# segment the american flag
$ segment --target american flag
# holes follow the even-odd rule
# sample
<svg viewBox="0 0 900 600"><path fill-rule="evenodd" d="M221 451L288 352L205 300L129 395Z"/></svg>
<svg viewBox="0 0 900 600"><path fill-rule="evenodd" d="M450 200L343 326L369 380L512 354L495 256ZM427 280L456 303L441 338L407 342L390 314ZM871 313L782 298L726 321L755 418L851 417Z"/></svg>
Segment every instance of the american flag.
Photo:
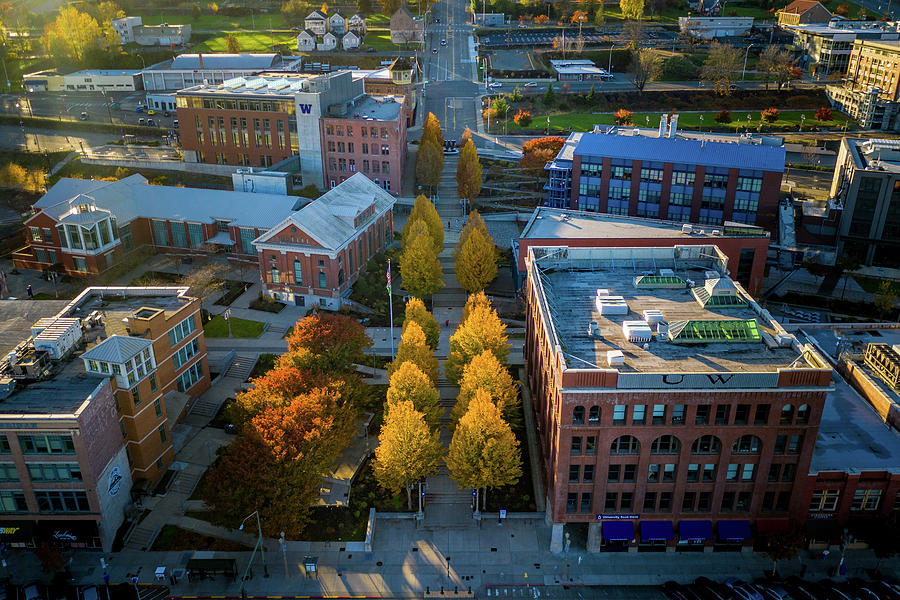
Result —
<svg viewBox="0 0 900 600"><path fill-rule="evenodd" d="M389 292L391 291L391 277L390 264L388 264L388 266L386 274L387 283L386 287Z"/></svg>

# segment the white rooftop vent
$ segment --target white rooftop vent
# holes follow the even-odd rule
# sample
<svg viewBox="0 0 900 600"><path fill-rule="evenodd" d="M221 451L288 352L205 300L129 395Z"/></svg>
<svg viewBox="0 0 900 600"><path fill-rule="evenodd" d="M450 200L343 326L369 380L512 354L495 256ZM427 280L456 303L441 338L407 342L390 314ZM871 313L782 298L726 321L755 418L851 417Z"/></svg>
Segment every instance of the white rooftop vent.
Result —
<svg viewBox="0 0 900 600"><path fill-rule="evenodd" d="M660 276L669 277L674 277L676 272L672 269L665 268L659 270L659 274Z"/></svg>
<svg viewBox="0 0 900 600"><path fill-rule="evenodd" d="M246 88L254 90L259 90L267 85L267 80L260 78L256 78L258 79L253 79L246 82Z"/></svg>
<svg viewBox="0 0 900 600"><path fill-rule="evenodd" d="M625 358L623 352L619 350L612 350L606 352L607 362L609 366L623 366L625 362Z"/></svg>
<svg viewBox="0 0 900 600"><path fill-rule="evenodd" d="M737 290L734 284L730 279L718 276L718 275L714 278L708 278L705 282L704 287L709 296L737 296Z"/></svg>
<svg viewBox="0 0 900 600"><path fill-rule="evenodd" d="M596 304L597 311L602 315L627 315L629 311L627 304L622 296L604 296L602 297L597 297Z"/></svg>
<svg viewBox="0 0 900 600"><path fill-rule="evenodd" d="M652 309L641 311L645 321L652 325L659 322L663 320L663 314L661 310Z"/></svg>
<svg viewBox="0 0 900 600"><path fill-rule="evenodd" d="M649 324L645 321L624 321L622 325L623 334L627 340L634 343L643 342L648 342L652 340L652 330Z"/></svg>
<svg viewBox="0 0 900 600"><path fill-rule="evenodd" d="M712 235L716 236L720 236L722 235L722 231L718 229L714 229L713 231L712 229Z"/></svg>
<svg viewBox="0 0 900 600"><path fill-rule="evenodd" d="M276 91L288 88L290 84L287 80L282 78L280 79L268 82L268 89Z"/></svg>
<svg viewBox="0 0 900 600"><path fill-rule="evenodd" d="M709 270L704 272L704 276L705 274L705 279L709 280L710 279L717 279L721 276L720 275L717 271Z"/></svg>
<svg viewBox="0 0 900 600"><path fill-rule="evenodd" d="M588 336L593 338L597 335L598 331L598 325L596 321L592 321L589 323L588 330Z"/></svg>
<svg viewBox="0 0 900 600"><path fill-rule="evenodd" d="M682 233L686 234L690 234L693 233L693 226L690 224L683 224L681 229Z"/></svg>
<svg viewBox="0 0 900 600"><path fill-rule="evenodd" d="M608 296L610 295L610 289L600 288L598 289L597 290L597 297Z"/></svg>
<svg viewBox="0 0 900 600"><path fill-rule="evenodd" d="M776 343L781 347L790 347L796 339L794 335L786 332L782 333L778 333L775 338Z"/></svg>

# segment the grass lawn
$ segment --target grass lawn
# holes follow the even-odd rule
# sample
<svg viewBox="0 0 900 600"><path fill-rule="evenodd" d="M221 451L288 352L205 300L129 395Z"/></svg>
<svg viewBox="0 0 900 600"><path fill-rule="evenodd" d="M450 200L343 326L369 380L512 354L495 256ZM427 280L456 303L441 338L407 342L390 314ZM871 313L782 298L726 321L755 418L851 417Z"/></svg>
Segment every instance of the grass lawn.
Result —
<svg viewBox="0 0 900 600"><path fill-rule="evenodd" d="M251 379L262 375L274 368L276 361L280 355L271 353L261 353L250 374Z"/></svg>
<svg viewBox="0 0 900 600"><path fill-rule="evenodd" d="M209 39L192 47L191 52L199 52L222 53L226 52L225 34L230 33L237 38L242 53L257 53L272 52L272 45L286 44L293 47L296 43L296 35L291 33L284 33L280 32L272 34L266 32L246 31L234 31L230 32L224 32L220 35Z"/></svg>
<svg viewBox="0 0 900 600"><path fill-rule="evenodd" d="M195 17L188 15L164 15L157 14L141 15L143 24L148 25L158 25L162 23L175 24L190 24L193 30L212 30L219 31L233 29L251 30L251 24L255 29L282 28L288 27L284 16L278 12L271 14L256 14L252 17L248 16L202 15Z"/></svg>
<svg viewBox="0 0 900 600"><path fill-rule="evenodd" d="M68 153L67 151L47 153L46 157L41 153L20 151L19 150L4 149L0 151L0 165L4 165L8 163L14 163L26 169L50 170L48 166L54 165L64 158Z"/></svg>
<svg viewBox="0 0 900 600"><path fill-rule="evenodd" d="M367 27L376 26L389 26L390 22L390 16L378 13L366 17L366 21Z"/></svg>
<svg viewBox="0 0 900 600"><path fill-rule="evenodd" d="M849 5L850 11L846 18L853 19L857 19L859 10L863 7L854 2L842 0L831 0L823 3L827 9L833 13L838 6L844 4ZM867 14L870 16L878 14L877 11L867 10Z"/></svg>
<svg viewBox="0 0 900 600"><path fill-rule="evenodd" d="M390 30L370 30L367 34L363 44L368 47L373 47L381 51L394 51L399 49L399 45L393 43L390 38Z"/></svg>
<svg viewBox="0 0 900 600"><path fill-rule="evenodd" d="M760 123L760 110L739 110L732 112L732 124L719 124L714 121L717 111L694 113L679 113L678 127L684 129L700 129L700 116L703 115L703 129L708 130L712 127L719 129L743 130L747 124L746 115L751 115L751 128L755 129ZM773 123L764 123L762 133L789 128L799 128L802 114L806 117L804 126L807 130L814 126L837 128L843 127L845 123L855 127L855 122L844 114L833 111L834 121L821 123L814 119L815 109L808 110L782 110L779 119ZM589 113L550 114L550 129L567 130L571 127L575 131L590 131L594 124L607 125L616 124L612 113L593 114ZM659 112L634 113L634 122L636 126L644 127L648 126L646 118L650 116L649 127L657 127L659 123ZM508 123L510 131L521 129L533 129L540 128L546 124L546 115L534 116L532 124L527 128L520 128L510 119ZM500 127L504 125L501 120Z"/></svg>
<svg viewBox="0 0 900 600"><path fill-rule="evenodd" d="M150 551L182 551L189 550L230 552L250 550L250 547L240 543L213 537L185 530L174 525L166 524L160 531Z"/></svg>
<svg viewBox="0 0 900 600"><path fill-rule="evenodd" d="M264 323L258 321L248 320L233 317L230 319L231 327L232 337L239 338L256 338L260 336L264 329ZM229 328L223 316L216 316L204 325L204 332L207 338L223 338L228 337Z"/></svg>

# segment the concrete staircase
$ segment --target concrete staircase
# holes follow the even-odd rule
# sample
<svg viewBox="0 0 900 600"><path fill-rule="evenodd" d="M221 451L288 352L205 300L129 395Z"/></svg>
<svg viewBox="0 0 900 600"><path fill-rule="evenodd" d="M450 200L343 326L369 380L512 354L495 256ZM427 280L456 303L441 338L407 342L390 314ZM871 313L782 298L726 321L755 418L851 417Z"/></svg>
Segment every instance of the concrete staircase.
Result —
<svg viewBox="0 0 900 600"><path fill-rule="evenodd" d="M190 413L192 415L208 418L213 418L218 411L220 403L214 399L209 398L205 398L201 396L201 397L197 399L191 408Z"/></svg>
<svg viewBox="0 0 900 600"><path fill-rule="evenodd" d="M174 493L181 494L187 497L191 494L202 476L204 470L202 466L191 464L177 474L174 481L169 489L169 493Z"/></svg>
<svg viewBox="0 0 900 600"><path fill-rule="evenodd" d="M243 354L237 353L224 376L226 377L239 379L242 382L247 380L258 358L256 354Z"/></svg>

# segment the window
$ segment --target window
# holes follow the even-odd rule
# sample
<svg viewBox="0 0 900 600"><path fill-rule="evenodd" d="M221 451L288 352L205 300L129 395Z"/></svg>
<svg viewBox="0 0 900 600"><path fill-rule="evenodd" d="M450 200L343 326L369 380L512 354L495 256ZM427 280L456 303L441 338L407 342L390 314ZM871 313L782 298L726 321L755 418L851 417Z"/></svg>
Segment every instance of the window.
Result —
<svg viewBox="0 0 900 600"><path fill-rule="evenodd" d="M685 492L683 496L682 504L681 508L682 512L693 512L696 502L696 492Z"/></svg>
<svg viewBox="0 0 900 600"><path fill-rule="evenodd" d="M732 449L732 454L760 454L761 450L761 443L758 437L751 435L744 435L739 438L735 442Z"/></svg>
<svg viewBox="0 0 900 600"><path fill-rule="evenodd" d="M657 496L656 492L646 492L644 497L643 508L643 512L653 512L656 510L656 506Z"/></svg>
<svg viewBox="0 0 900 600"><path fill-rule="evenodd" d="M695 424L708 424L711 410L711 405L698 405L696 409Z"/></svg>
<svg viewBox="0 0 900 600"><path fill-rule="evenodd" d="M583 465L583 476L582 481L586 483L592 483L594 480L594 475L595 465Z"/></svg>
<svg viewBox="0 0 900 600"><path fill-rule="evenodd" d="M614 512L617 510L618 498L618 494L613 492L611 493L607 492L605 499L604 510L607 512Z"/></svg>
<svg viewBox="0 0 900 600"><path fill-rule="evenodd" d="M582 437L576 436L571 439L570 455L574 456L578 456L582 454Z"/></svg>
<svg viewBox="0 0 900 600"><path fill-rule="evenodd" d="M761 512L770 512L774 509L775 496L775 492L771 491L764 492L764 494L761 506Z"/></svg>
<svg viewBox="0 0 900 600"><path fill-rule="evenodd" d="M188 390L201 379L203 378L202 360L196 362L185 370L177 379L177 387L180 392L185 392Z"/></svg>
<svg viewBox="0 0 900 600"><path fill-rule="evenodd" d="M730 410L731 406L729 405L718 405L716 408L715 423L722 425L727 425L729 421Z"/></svg>
<svg viewBox="0 0 900 600"><path fill-rule="evenodd" d="M74 264L76 272L87 272L86 260L82 257L74 257Z"/></svg>
<svg viewBox="0 0 900 600"><path fill-rule="evenodd" d="M634 405L632 409L632 424L644 424L646 416L646 405Z"/></svg>
<svg viewBox="0 0 900 600"><path fill-rule="evenodd" d="M711 504L712 492L700 492L698 496L697 508L697 512L703 513L710 512Z"/></svg>
<svg viewBox="0 0 900 600"><path fill-rule="evenodd" d="M596 454L596 436L589 436L585 438L585 454L591 456Z"/></svg>
<svg viewBox="0 0 900 600"><path fill-rule="evenodd" d="M327 288L327 277L325 272L321 270L318 274L318 287L323 289Z"/></svg>
<svg viewBox="0 0 900 600"><path fill-rule="evenodd" d="M195 315L191 315L191 316L180 322L168 332L169 345L173 347L183 340L188 335L196 330Z"/></svg>
<svg viewBox="0 0 900 600"><path fill-rule="evenodd" d="M600 407L595 405L590 407L588 422L591 424L599 424L600 420Z"/></svg>
<svg viewBox="0 0 900 600"><path fill-rule="evenodd" d="M45 513L59 513L88 512L90 509L85 491L64 491L58 490L56 491L35 491L35 495L38 505L39 511Z"/></svg>
<svg viewBox="0 0 900 600"><path fill-rule="evenodd" d="M624 466L623 477L623 483L633 483L636 481L637 465L635 464L629 464Z"/></svg>
<svg viewBox="0 0 900 600"><path fill-rule="evenodd" d="M669 455L674 454L678 454L680 445L678 440L675 436L669 435L665 435L657 438L652 442L650 453L653 454L664 454Z"/></svg>
<svg viewBox="0 0 900 600"><path fill-rule="evenodd" d="M672 405L672 424L684 424L685 418L685 405Z"/></svg>
<svg viewBox="0 0 900 600"><path fill-rule="evenodd" d="M82 481L82 475L80 465L76 463L31 463L27 465L30 478L34 481Z"/></svg>
<svg viewBox="0 0 900 600"><path fill-rule="evenodd" d="M608 470L607 482L617 482L620 480L621 470L621 465L609 465Z"/></svg>
<svg viewBox="0 0 900 600"><path fill-rule="evenodd" d="M592 506L592 493L588 492L582 492L581 497L580 512L591 512Z"/></svg>
<svg viewBox="0 0 900 600"><path fill-rule="evenodd" d="M0 463L0 481L18 481L18 475L15 463Z"/></svg>
<svg viewBox="0 0 900 600"><path fill-rule="evenodd" d="M787 450L788 454L798 454L800 453L803 441L803 437L801 433L796 435L791 435L790 438Z"/></svg>
<svg viewBox="0 0 900 600"><path fill-rule="evenodd" d="M703 471L702 482L711 482L715 481L716 464L709 464L704 464Z"/></svg>
<svg viewBox="0 0 900 600"><path fill-rule="evenodd" d="M783 470L781 478L781 482L793 482L795 477L796 469L796 464L788 463L783 466Z"/></svg>
<svg viewBox="0 0 900 600"><path fill-rule="evenodd" d="M176 371L179 369L198 353L199 349L198 339L196 338L186 344L173 355L173 366Z"/></svg>
<svg viewBox="0 0 900 600"><path fill-rule="evenodd" d="M776 505L776 510L781 511L787 511L789 507L790 495L790 491L783 491L778 493Z"/></svg>
<svg viewBox="0 0 900 600"><path fill-rule="evenodd" d="M754 425L764 425L768 423L768 419L770 410L770 404L760 404L756 406L754 421Z"/></svg>
<svg viewBox="0 0 900 600"><path fill-rule="evenodd" d="M840 493L838 490L817 490L813 492L809 508L809 512L828 512L836 510Z"/></svg>
<svg viewBox="0 0 900 600"><path fill-rule="evenodd" d="M0 512L5 513L15 513L28 512L28 509L23 492L18 490L0 490Z"/></svg>
<svg viewBox="0 0 900 600"><path fill-rule="evenodd" d="M800 424L804 425L809 423L810 417L810 406L807 404L805 404L800 406L797 410L796 419L796 424L800 425Z"/></svg>
<svg viewBox="0 0 900 600"><path fill-rule="evenodd" d="M569 465L569 483L576 483L580 481L580 465Z"/></svg>
<svg viewBox="0 0 900 600"><path fill-rule="evenodd" d="M720 510L724 512L729 512L733 511L736 496L735 492L728 491L723 493L722 499L721 506Z"/></svg>
<svg viewBox="0 0 900 600"><path fill-rule="evenodd" d="M780 424L784 425L788 425L792 424L793 418L793 414L794 410L792 404L787 404L782 407L780 419Z"/></svg>
<svg viewBox="0 0 900 600"><path fill-rule="evenodd" d="M648 470L648 476L647 481L651 483L656 483L660 481L660 464L650 464Z"/></svg>
<svg viewBox="0 0 900 600"><path fill-rule="evenodd" d="M726 481L732 482L737 480L738 476L739 466L738 464L729 464L727 468L726 477L725 476Z"/></svg>
<svg viewBox="0 0 900 600"><path fill-rule="evenodd" d="M23 454L75 454L74 442L71 435L19 435L18 438Z"/></svg>
<svg viewBox="0 0 900 600"><path fill-rule="evenodd" d="M157 418L160 418L163 414L160 400L158 399L154 401L154 407L155 413Z"/></svg>
<svg viewBox="0 0 900 600"><path fill-rule="evenodd" d="M851 507L852 511L876 511L879 507L882 494L882 490L878 489L856 489Z"/></svg>
<svg viewBox="0 0 900 600"><path fill-rule="evenodd" d="M633 492L623 492L621 495L621 499L619 507L619 511L625 512L632 510L633 504Z"/></svg>
<svg viewBox="0 0 900 600"><path fill-rule="evenodd" d="M663 473L662 482L675 482L675 464L664 464L663 467Z"/></svg>
<svg viewBox="0 0 900 600"><path fill-rule="evenodd" d="M778 435L775 442L774 446L773 453L777 455L785 454L787 443L787 436L783 435Z"/></svg>
<svg viewBox="0 0 900 600"><path fill-rule="evenodd" d="M663 404L654 404L653 407L652 420L652 424L665 424L665 418L666 406Z"/></svg>
<svg viewBox="0 0 900 600"><path fill-rule="evenodd" d="M778 482L780 474L782 465L777 463L772 463L770 466L769 473L767 479L770 482Z"/></svg>
<svg viewBox="0 0 900 600"><path fill-rule="evenodd" d="M572 425L580 425L584 424L585 412L585 408L582 406L576 406L573 410Z"/></svg>
<svg viewBox="0 0 900 600"><path fill-rule="evenodd" d="M660 493L659 499L658 512L667 512L671 511L672 505L673 493L669 491L664 491Z"/></svg>
<svg viewBox="0 0 900 600"><path fill-rule="evenodd" d="M637 455L640 449L639 441L632 436L621 436L612 442L610 450L610 454L615 455Z"/></svg>
<svg viewBox="0 0 900 600"><path fill-rule="evenodd" d="M689 464L686 476L686 482L698 482L699 480L700 464Z"/></svg>
<svg viewBox="0 0 900 600"><path fill-rule="evenodd" d="M721 450L721 442L716 436L710 435L704 435L696 440L693 444L691 450L691 454L719 454Z"/></svg>
<svg viewBox="0 0 900 600"><path fill-rule="evenodd" d="M577 510L578 493L574 492L570 492L567 494L566 511L568 513L575 513Z"/></svg>
<svg viewBox="0 0 900 600"><path fill-rule="evenodd" d="M301 286L303 285L302 269L302 265L300 260L296 259L293 262L294 285ZM352 249L351 251L351 257L352 255Z"/></svg>
<svg viewBox="0 0 900 600"><path fill-rule="evenodd" d="M744 425L748 424L749 420L751 406L748 404L738 404L735 411L734 424Z"/></svg>
<svg viewBox="0 0 900 600"><path fill-rule="evenodd" d="M755 467L756 465L752 463L744 464L741 473L741 481L754 481Z"/></svg>
<svg viewBox="0 0 900 600"><path fill-rule="evenodd" d="M627 407L623 405L615 405L613 409L613 425L624 425L626 420L626 411Z"/></svg>
<svg viewBox="0 0 900 600"><path fill-rule="evenodd" d="M141 400L138 387L136 387L131 390L131 394L133 399L133 403L135 407L139 406L141 402Z"/></svg>
<svg viewBox="0 0 900 600"><path fill-rule="evenodd" d="M151 374L149 378L149 383L151 392L155 392L158 388L157 380L156 379L155 374Z"/></svg>
<svg viewBox="0 0 900 600"><path fill-rule="evenodd" d="M29 226L29 231L32 242L42 242L41 231L40 227Z"/></svg>
<svg viewBox="0 0 900 600"><path fill-rule="evenodd" d="M747 491L742 491L737 494L737 503L735 509L736 512L749 512L752 498L752 493Z"/></svg>
<svg viewBox="0 0 900 600"><path fill-rule="evenodd" d="M161 443L166 444L168 440L165 425L165 423L158 428L159 435L160 437Z"/></svg>

